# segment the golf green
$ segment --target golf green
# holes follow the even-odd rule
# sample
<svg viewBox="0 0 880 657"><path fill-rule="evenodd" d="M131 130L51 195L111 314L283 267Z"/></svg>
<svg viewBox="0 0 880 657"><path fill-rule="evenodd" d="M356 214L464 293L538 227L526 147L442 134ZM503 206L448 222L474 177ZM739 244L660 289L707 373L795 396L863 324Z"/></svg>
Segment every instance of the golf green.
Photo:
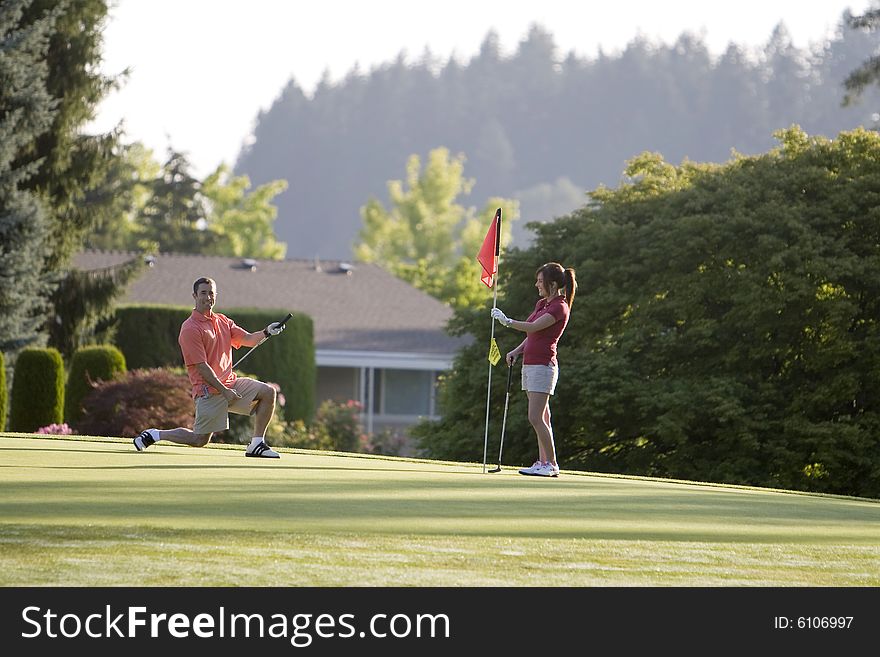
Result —
<svg viewBox="0 0 880 657"><path fill-rule="evenodd" d="M556 586L880 586L880 503L870 500L729 486L566 472L556 479L520 476L513 467L496 474L483 473L483 465L284 449L280 460L244 458L243 447L220 445L197 449L160 443L139 454L129 440L0 434L0 585L71 586Z"/></svg>

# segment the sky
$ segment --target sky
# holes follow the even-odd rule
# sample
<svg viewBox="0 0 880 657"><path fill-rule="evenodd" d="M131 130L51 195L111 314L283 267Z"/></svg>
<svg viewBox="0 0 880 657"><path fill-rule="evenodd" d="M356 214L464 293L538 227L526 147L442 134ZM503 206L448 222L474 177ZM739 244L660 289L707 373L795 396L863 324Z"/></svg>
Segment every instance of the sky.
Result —
<svg viewBox="0 0 880 657"><path fill-rule="evenodd" d="M617 53L639 35L655 43L672 44L685 30L702 37L712 55L720 55L731 42L752 50L766 43L776 25L783 21L796 48L808 48L832 37L845 9L859 15L872 4L867 0L563 0L114 0L104 33L102 72L114 76L129 68L127 82L103 101L88 131L108 131L122 121L126 141L142 141L162 161L169 147L186 153L197 177L205 177L222 163L233 165L242 145L250 139L258 113L269 108L291 78L309 95L325 73L335 83L357 66L363 74L405 52L408 61L418 61L427 49L443 62L452 56L464 63L476 54L490 29L496 31L504 54L512 54L534 23L551 33L562 58L571 51L582 57Z"/></svg>

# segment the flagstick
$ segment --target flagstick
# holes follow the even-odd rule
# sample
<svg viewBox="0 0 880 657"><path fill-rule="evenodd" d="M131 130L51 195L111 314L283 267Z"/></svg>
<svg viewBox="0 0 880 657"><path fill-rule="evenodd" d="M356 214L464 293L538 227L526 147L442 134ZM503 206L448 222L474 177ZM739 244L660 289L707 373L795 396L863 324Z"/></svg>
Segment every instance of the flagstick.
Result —
<svg viewBox="0 0 880 657"><path fill-rule="evenodd" d="M494 243L491 255L492 260L491 273L484 258L488 255L486 248L490 233L488 233L478 254L477 258L485 272L490 274L489 284L481 276L481 281L493 288L493 311L497 306L497 286L500 261L500 252L502 217L502 209L498 207L490 231L494 228ZM490 357L489 363L484 441L483 474L486 474L490 405L492 369L493 365ZM491 320L490 347L490 356L494 342L494 333L495 323L494 316Z"/></svg>
<svg viewBox="0 0 880 657"><path fill-rule="evenodd" d="M486 473L487 458L488 436L491 386L492 370L493 366L490 360L489 365L487 393L486 412L484 440L483 474ZM494 294L493 297L493 310L497 304L497 274L493 283ZM494 338L495 319L491 318L490 346Z"/></svg>

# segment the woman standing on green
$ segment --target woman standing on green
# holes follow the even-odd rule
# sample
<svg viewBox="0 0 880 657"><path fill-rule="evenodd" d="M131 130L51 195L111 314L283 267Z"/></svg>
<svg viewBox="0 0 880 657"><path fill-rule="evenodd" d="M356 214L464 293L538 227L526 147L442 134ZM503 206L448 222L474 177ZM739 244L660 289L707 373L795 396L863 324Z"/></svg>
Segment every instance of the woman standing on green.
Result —
<svg viewBox="0 0 880 657"><path fill-rule="evenodd" d="M536 272L536 288L540 297L531 315L524 321L510 319L498 308L493 308L491 315L505 326L526 333L526 338L514 349L506 354L506 362L510 368L519 356L523 354L522 389L528 394L528 419L536 433L538 445L538 459L531 467L520 469L520 473L525 475L555 477L559 474L548 398L554 393L559 371L557 359L557 344L569 320L570 310L577 288L574 268L564 268L558 263L552 262L542 265Z"/></svg>

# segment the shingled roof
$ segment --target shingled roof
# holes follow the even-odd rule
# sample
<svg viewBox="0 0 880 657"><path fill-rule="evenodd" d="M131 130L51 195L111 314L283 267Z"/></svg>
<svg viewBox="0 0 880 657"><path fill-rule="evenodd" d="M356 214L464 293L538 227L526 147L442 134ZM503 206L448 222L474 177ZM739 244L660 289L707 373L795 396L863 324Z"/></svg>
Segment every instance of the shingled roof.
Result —
<svg viewBox="0 0 880 657"><path fill-rule="evenodd" d="M216 280L218 289L216 309L220 312L225 308L272 308L305 313L313 318L315 350L410 353L452 357L468 340L447 335L443 329L452 314L451 309L428 295L391 275L376 265L358 263L354 266L338 261L287 260L277 261L196 255L160 254L153 257L152 266L146 268L129 286L123 303L151 303L186 306L192 304L192 282L205 275ZM120 264L141 255L128 252L86 251L75 256L73 264L77 269L88 271Z"/></svg>

